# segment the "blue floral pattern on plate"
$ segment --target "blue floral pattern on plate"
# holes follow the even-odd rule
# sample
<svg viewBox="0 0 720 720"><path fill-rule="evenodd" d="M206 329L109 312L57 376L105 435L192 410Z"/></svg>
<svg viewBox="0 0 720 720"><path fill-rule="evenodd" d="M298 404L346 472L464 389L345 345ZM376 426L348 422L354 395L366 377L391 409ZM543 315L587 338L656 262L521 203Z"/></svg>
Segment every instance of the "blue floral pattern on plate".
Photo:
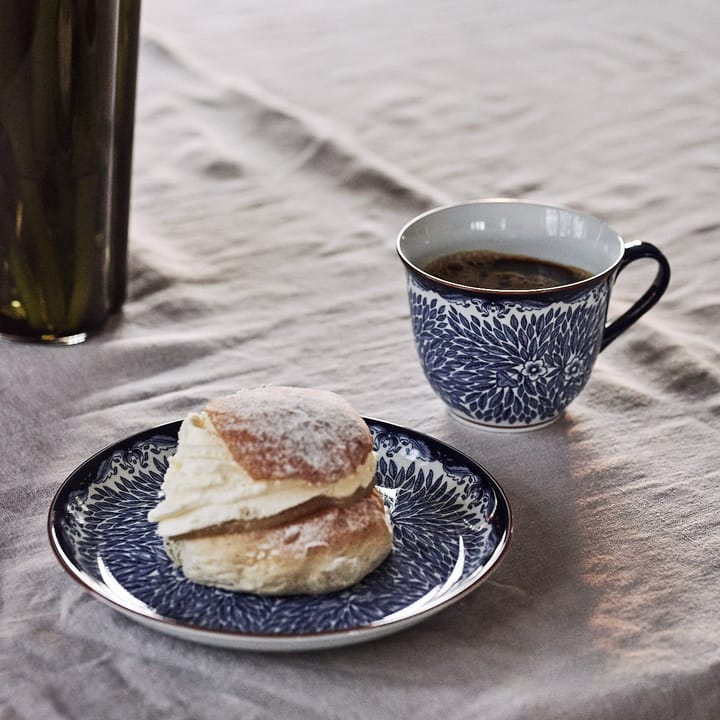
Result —
<svg viewBox="0 0 720 720"><path fill-rule="evenodd" d="M609 287L607 283L597 284L575 296L549 306L545 303L504 299L500 302L476 296L438 292L409 275L408 286L411 315L417 350L427 379L440 398L459 415L479 423L499 427L540 425L554 418L576 397L586 384L599 351L606 312Z"/></svg>
<svg viewBox="0 0 720 720"><path fill-rule="evenodd" d="M232 592L191 583L168 560L154 525L146 521L147 512L157 503L168 458L175 452L179 422L142 432L101 451L71 474L55 497L49 513L49 537L59 560L71 575L119 611L158 629L193 640L236 648L272 650L307 649L356 642L398 630L420 620L463 596L484 579L503 554L510 536L510 509L501 488L481 466L435 439L382 421L368 420L378 458L377 484L388 508L394 532L393 549L386 562L356 585L343 591L319 596L266 597Z"/></svg>

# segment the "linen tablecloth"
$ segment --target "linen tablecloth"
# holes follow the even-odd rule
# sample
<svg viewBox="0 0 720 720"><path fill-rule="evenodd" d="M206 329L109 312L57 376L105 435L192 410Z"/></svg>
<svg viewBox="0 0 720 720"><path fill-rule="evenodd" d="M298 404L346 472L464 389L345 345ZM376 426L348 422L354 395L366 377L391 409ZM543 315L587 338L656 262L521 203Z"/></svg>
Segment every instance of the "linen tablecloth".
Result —
<svg viewBox="0 0 720 720"><path fill-rule="evenodd" d="M0 367L0 717L10 719L437 718L623 720L720 718L720 329L720 44L720 6L715 2L563 2L313 0L146 0L143 8L132 204L129 298L123 313L92 341L70 349L3 343ZM64 573L50 550L44 523L52 496L69 472L101 447L144 428L180 418L217 395L264 383L321 387L342 394L362 413L430 433L473 457L491 472L508 494L516 520L510 549L495 574L475 592L414 628L366 644L298 654L253 653L212 648L165 636L135 623L94 599ZM451 420L422 375L413 346L403 271L393 249L399 227L419 212L446 202L507 195L573 206L605 219L626 238L652 241L666 253L674 270L669 291L656 307L601 354L587 388L554 425L524 434L492 434ZM622 275L615 288L611 316L636 298L655 270L650 263Z"/></svg>

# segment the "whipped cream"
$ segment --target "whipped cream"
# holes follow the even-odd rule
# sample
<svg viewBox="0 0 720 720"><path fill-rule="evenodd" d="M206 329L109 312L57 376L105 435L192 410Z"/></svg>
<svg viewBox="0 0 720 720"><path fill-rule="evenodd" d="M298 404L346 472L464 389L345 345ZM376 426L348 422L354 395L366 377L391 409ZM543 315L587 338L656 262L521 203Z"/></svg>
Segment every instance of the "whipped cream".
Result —
<svg viewBox="0 0 720 720"><path fill-rule="evenodd" d="M299 478L287 478L269 481L255 480L236 462L227 446L217 432L205 411L188 415L180 427L176 454L172 456L161 489L165 498L148 513L148 520L158 524L157 533L164 537L172 537L233 520L248 520L272 516L319 496L337 498L349 497L358 490L372 484L376 469L376 457L371 451L366 460L351 474L332 484L311 484Z"/></svg>

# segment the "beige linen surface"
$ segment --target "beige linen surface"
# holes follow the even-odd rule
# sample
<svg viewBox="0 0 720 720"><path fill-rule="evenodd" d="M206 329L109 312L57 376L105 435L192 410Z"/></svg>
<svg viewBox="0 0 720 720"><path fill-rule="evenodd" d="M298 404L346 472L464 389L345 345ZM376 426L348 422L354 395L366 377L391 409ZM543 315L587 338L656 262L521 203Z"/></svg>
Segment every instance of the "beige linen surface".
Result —
<svg viewBox="0 0 720 720"><path fill-rule="evenodd" d="M0 368L0 718L38 719L357 718L712 720L720 717L720 446L720 148L720 5L716 2L572 2L309 0L145 0L138 99L129 298L124 313L100 337L74 349L3 344ZM170 638L134 623L89 596L63 573L49 549L44 524L51 497L68 473L96 450L135 431L181 417L214 396L260 382L316 386L342 393L361 412L430 433L472 455L496 477L509 495L517 523L509 553L496 573L477 592L413 629L368 644L301 654L256 654L214 649ZM413 214L448 201L507 195L571 205L602 217L627 238L655 242L674 267L670 289L659 305L601 354L588 387L557 423L522 435L488 434L453 422L422 377L413 346L402 269L393 249L396 232ZM611 314L632 302L655 268L650 263L618 280Z"/></svg>

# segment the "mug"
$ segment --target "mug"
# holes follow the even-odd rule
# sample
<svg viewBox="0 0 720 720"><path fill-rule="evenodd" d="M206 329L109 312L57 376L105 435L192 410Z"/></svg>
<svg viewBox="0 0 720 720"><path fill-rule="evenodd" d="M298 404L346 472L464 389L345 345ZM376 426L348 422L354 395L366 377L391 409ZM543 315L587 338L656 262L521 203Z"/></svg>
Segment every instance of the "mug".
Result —
<svg viewBox="0 0 720 720"><path fill-rule="evenodd" d="M495 199L435 208L411 220L399 233L396 250L405 266L413 332L420 361L430 385L454 415L485 427L497 429L527 429L540 427L554 421L586 385L598 353L650 309L666 290L670 277L669 263L658 247L643 241L626 242L605 222L587 214L563 207L505 199ZM542 289L503 289L465 286L433 275L425 269L430 262L445 255L479 249L532 258L586 270L586 278ZM613 322L606 322L610 295L619 272L640 258L653 258L659 267L652 283L636 302Z"/></svg>

